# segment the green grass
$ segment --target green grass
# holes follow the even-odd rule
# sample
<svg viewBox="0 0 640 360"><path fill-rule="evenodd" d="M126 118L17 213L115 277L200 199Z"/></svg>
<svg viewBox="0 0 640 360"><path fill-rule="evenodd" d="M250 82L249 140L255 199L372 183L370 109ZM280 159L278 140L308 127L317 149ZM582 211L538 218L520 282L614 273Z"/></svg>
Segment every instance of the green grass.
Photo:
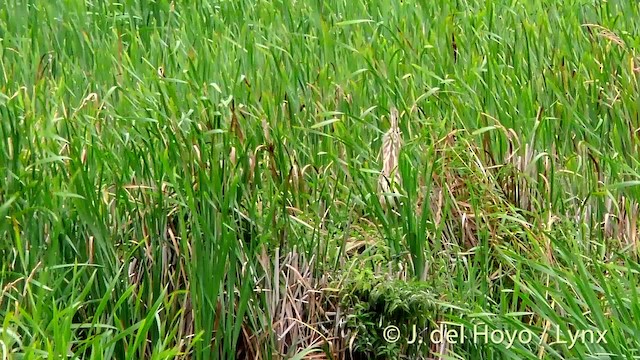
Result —
<svg viewBox="0 0 640 360"><path fill-rule="evenodd" d="M465 324L468 333L479 320L492 329L529 330L535 335L529 344L448 344L453 358L635 358L640 356L640 311L638 261L640 178L640 10L634 1L387 1L300 0L191 2L151 1L69 1L47 2L7 0L0 12L0 359L78 358L113 359L258 359L301 358L314 351L338 358L348 357L350 338L338 335L340 317L360 320L374 340L362 353L396 356L411 349L404 344L380 345L381 326L370 319L394 321L389 306L368 307L368 295L357 301L352 297L362 286L352 269L370 269L383 287L375 291L397 301L408 294L396 281L415 283L417 300L426 287L437 305L431 320ZM402 202L395 215L379 204L376 183L381 164L378 154L391 107L399 108L404 142L399 167L403 180ZM606 331L606 343L553 344L553 339L576 330ZM348 250L355 244L365 244L356 252Z"/></svg>

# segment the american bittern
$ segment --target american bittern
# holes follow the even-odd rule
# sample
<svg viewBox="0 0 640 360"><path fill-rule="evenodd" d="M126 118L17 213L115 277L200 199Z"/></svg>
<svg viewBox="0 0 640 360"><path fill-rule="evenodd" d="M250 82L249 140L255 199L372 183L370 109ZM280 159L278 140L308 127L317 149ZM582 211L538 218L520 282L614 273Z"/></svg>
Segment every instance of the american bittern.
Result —
<svg viewBox="0 0 640 360"><path fill-rule="evenodd" d="M401 186L401 178L398 167L399 161L400 150L402 146L402 141L401 132L398 126L398 120L399 114L397 108L391 108L390 115L390 121L391 125L389 130L384 135L380 154L382 162L382 170L378 180L378 185L379 199L382 206L386 208L388 206L395 207L397 204L396 195Z"/></svg>

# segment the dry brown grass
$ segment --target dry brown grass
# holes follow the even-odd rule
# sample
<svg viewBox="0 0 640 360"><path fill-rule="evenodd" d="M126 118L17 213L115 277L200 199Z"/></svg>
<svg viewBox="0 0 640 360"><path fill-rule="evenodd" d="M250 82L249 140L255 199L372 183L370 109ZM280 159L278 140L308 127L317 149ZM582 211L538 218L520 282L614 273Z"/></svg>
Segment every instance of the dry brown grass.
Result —
<svg viewBox="0 0 640 360"><path fill-rule="evenodd" d="M315 264L314 259L306 259L304 255L294 251L281 256L278 250L274 256L270 256L264 248L258 260L265 275L260 280L256 291L266 295L268 307L265 312L270 318L270 329L266 329L264 334L245 334L244 342L251 345L244 347L254 349L252 353L247 353L245 359L263 359L268 357L258 349L272 349L271 356L276 359L283 359L310 349L328 349L334 359L343 359L347 345L345 337L339 325L340 313L335 292L327 288L329 281L328 275L314 276L313 271ZM315 352L306 356L305 359L327 359L324 353ZM273 332L276 343L271 343L267 332Z"/></svg>

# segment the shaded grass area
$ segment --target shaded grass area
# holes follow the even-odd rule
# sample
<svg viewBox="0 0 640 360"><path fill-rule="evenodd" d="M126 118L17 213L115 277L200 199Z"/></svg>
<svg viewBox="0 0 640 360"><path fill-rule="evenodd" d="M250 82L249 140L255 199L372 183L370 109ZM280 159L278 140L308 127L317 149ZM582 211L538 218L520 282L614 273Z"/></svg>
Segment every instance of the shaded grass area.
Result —
<svg viewBox="0 0 640 360"><path fill-rule="evenodd" d="M10 358L66 357L96 359L353 358L442 357L438 351L460 358L637 358L639 320L637 244L640 189L639 8L632 1L528 1L523 3L463 1L305 1L137 2L73 1L44 3L10 0L0 10L0 355ZM531 330L531 342L442 344L413 348L404 336L413 318L423 326L447 322L464 325L468 336L479 320L492 329ZM375 184L382 164L379 152L392 108L397 108L404 145L398 159L402 185L395 213L380 204ZM572 346L557 341L578 330L605 332L605 342L581 341ZM403 338L393 345L381 336L388 323L402 327Z"/></svg>

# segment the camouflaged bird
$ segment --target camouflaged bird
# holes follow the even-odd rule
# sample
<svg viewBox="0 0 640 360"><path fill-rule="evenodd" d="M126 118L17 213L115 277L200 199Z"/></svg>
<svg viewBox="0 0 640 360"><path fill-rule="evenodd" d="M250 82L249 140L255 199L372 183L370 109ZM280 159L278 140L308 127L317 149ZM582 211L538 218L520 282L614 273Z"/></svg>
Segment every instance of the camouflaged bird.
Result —
<svg viewBox="0 0 640 360"><path fill-rule="evenodd" d="M385 209L388 206L397 207L397 198L401 184L401 178L398 167L400 151L402 146L402 134L398 125L398 120L399 114L397 108L391 108L390 115L390 121L391 125L389 130L384 134L380 155L382 163L382 170L378 180L378 185L379 199L381 204Z"/></svg>

